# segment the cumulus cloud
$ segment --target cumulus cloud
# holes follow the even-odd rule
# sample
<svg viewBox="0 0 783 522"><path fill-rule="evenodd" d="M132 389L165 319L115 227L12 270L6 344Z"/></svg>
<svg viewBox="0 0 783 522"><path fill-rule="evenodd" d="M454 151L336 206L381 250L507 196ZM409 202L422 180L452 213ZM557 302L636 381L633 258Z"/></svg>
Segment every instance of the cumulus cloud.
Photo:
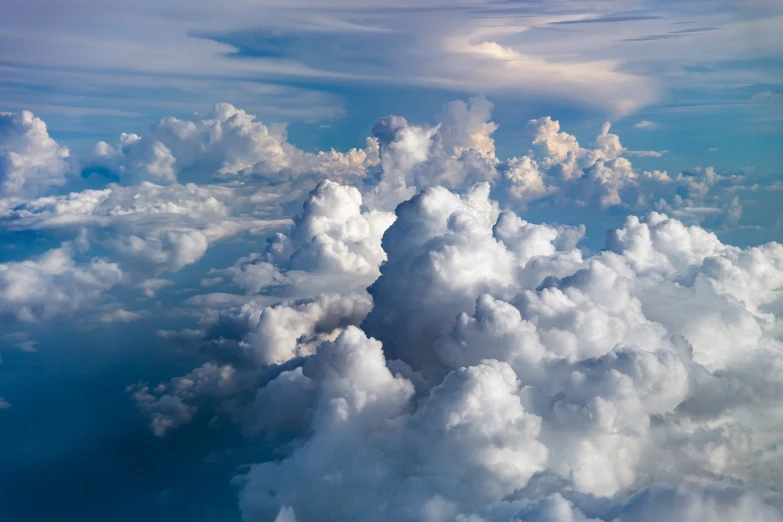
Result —
<svg viewBox="0 0 783 522"><path fill-rule="evenodd" d="M168 430L190 422L197 409L191 406L187 406L180 397L168 395L164 395L160 397L155 397L149 393L149 388L143 384L139 384L136 389L130 387L128 391L133 391L133 397L136 402L144 413L150 417L150 427L154 434L158 436L164 436Z"/></svg>
<svg viewBox="0 0 783 522"><path fill-rule="evenodd" d="M195 351L207 361L192 371L158 384L138 383L128 390L157 437L186 426L198 415L227 415L250 437L266 438L280 458L256 464L237 479L244 520L637 520L647 517L779 520L779 513L748 487L773 484L780 477L774 450L780 428L759 413L781 407L779 317L783 279L783 252L777 243L743 249L729 246L700 225L718 212L734 224L743 214L736 195L744 179L705 168L675 175L635 170L627 156L644 154L626 149L607 123L586 148L549 117L532 120L523 134L528 151L506 160L496 157L490 102L480 98L445 105L437 125L416 125L394 116L377 122L371 139L377 158L346 175L342 156L298 155L273 131L241 113L167 122L151 132L170 152L176 178L154 180L149 172L102 189L14 202L4 212L8 223L20 229L61 230L76 226L86 230L80 244L108 248L149 298L172 282L160 276L199 262L215 240L250 232L250 251L227 266L203 271L202 284L219 291L185 301L200 318L193 328L160 332L160 338ZM592 253L579 247L586 227L537 224L523 218L525 210L540 204L598 210L611 206L643 211L610 234L602 252ZM295 179L312 184L291 226L260 241L271 222L257 217L282 212L283 193ZM181 184L186 176L208 175L234 177L239 184ZM118 308L103 313L103 322L135 320L138 313ZM268 162L273 139L294 163ZM201 174L184 167L189 156L205 168ZM232 136L238 126L257 137Z"/></svg>
<svg viewBox="0 0 783 522"><path fill-rule="evenodd" d="M497 157L492 135L498 128L492 121L492 104L482 97L446 104L435 126L414 124L394 115L377 121L364 149L307 153L286 142L285 129L257 122L253 116L228 104L218 104L212 113L187 119L163 118L144 136L123 136L116 147L99 144L95 156L69 159L71 165L81 165L85 174L101 168L119 176L119 183L57 195L0 199L0 218L10 230L69 230L74 234L86 227L85 241L114 250L123 266L147 279L197 262L216 241L285 225L272 219L290 215L318 183L326 179L357 187L362 194L345 208L364 205L375 212L365 213L368 227L381 227L383 213L428 186L442 186L463 194L477 182L489 181L495 198L518 209L548 207L598 209L615 206L636 213L655 208L691 222L720 221L733 227L741 216L742 203L736 199L736 185L743 183L743 176L724 176L704 169L673 175L660 171L638 171L627 158L633 156L658 156L664 152L626 150L607 122L589 147L581 146L576 137L561 130L559 123L547 117L531 120L522 135L527 152L505 159ZM320 234L310 254L335 261L338 249L354 248L334 237L335 231ZM33 151L16 152L26 165L38 162ZM64 150L47 137L53 150ZM57 173L61 166L43 169ZM304 264L304 255L295 264Z"/></svg>
<svg viewBox="0 0 783 522"><path fill-rule="evenodd" d="M186 120L168 117L152 125L148 135L122 134L116 144L98 143L91 158L84 162L85 169L103 168L117 173L129 182L144 180L160 184L181 181L203 182L213 180L264 178L271 184L289 183L294 179L305 175L317 176L327 172L334 179L366 176L366 168L377 163L377 144L369 139L365 149L353 149L346 153L340 153L333 150L316 154L307 153L288 143L284 126L268 126L255 120L255 116L226 103L218 103L209 114L197 114Z"/></svg>
<svg viewBox="0 0 783 522"><path fill-rule="evenodd" d="M357 188L343 186L325 179L312 191L304 205L303 211L295 218L293 227L289 235L277 235L271 241L267 251L270 261L277 265L289 265L292 269L310 272L329 272L376 273L378 265L386 258L380 244L381 236L394 220L393 214L374 210L362 212L362 196Z"/></svg>
<svg viewBox="0 0 783 522"><path fill-rule="evenodd" d="M93 258L82 263L76 262L74 258L75 253L72 245L66 244L58 248L50 250L36 258L23 261L0 263L0 314L24 322L31 322L48 319L60 314L72 312L80 308L96 302L108 290L122 281L123 273L117 264L100 258Z"/></svg>
<svg viewBox="0 0 783 522"><path fill-rule="evenodd" d="M195 282L215 293L182 296L173 307L179 329L162 329L158 336L203 361L191 371L157 383L138 382L126 389L158 437L188 426L199 415L224 415L272 448L275 459L254 464L237 477L243 520L536 521L781 520L773 487L783 476L776 449L781 437L783 346L779 316L783 308L783 245L772 243L742 248L726 244L709 228L736 226L744 214L739 195L752 192L744 177L701 168L673 175L634 169L626 149L608 122L586 147L548 116L528 122L518 155L503 160L496 155L491 102L476 98L445 105L436 125L419 125L394 116L377 121L365 149L309 154L289 144L281 127L267 126L230 105L218 105L210 115L161 120L144 137L125 135L116 146L99 145L96 155L76 162L116 172L119 182L65 194L14 195L0 199L0 217L10 233L35 232L73 238L40 256L0 263L0 313L13 321L39 321L98 305L116 285L132 284L137 300L175 293L176 273L190 266ZM613 206L632 214L609 233L601 252L581 248L587 227L534 222L527 212L544 207L596 213ZM151 313L133 304L114 302L98 311L96 323L130 322ZM210 267L200 265L216 242L237 239Z"/></svg>
<svg viewBox="0 0 783 522"><path fill-rule="evenodd" d="M362 209L363 200L359 189L324 180L315 187L308 197L289 231L271 236L264 251L241 258L232 266L223 272L233 283L249 293L259 293L268 288L286 288L286 292L293 295L303 292L356 289L362 290L377 277L379 266L386 257L381 247L381 238L384 232L395 219L392 213L374 209L367 211Z"/></svg>
<svg viewBox="0 0 783 522"><path fill-rule="evenodd" d="M388 257L370 291L374 305L359 329L350 327L302 359L297 357L259 391L255 413L268 421L262 428L272 434L283 429L305 438L283 460L255 465L244 478L240 502L245 520L272 520L282 507L291 507L299 520L651 520L661 517L673 520L781 520L781 514L747 489L704 485L721 478L751 485L770 473L776 450L767 445L780 431L751 412L781 404L780 381L768 367L780 365L782 346L777 337L779 291L747 288L749 278L775 283L783 274L783 248L776 243L744 250L722 244L713 233L659 214L630 219L609 237L606 250L587 258L573 245L580 232L527 223L508 211L501 214L488 196L490 187L481 185L461 198L442 188L430 188L397 208L397 219L384 236L383 247ZM658 482L685 481L688 486L654 486ZM278 411L285 403L297 405L296 411Z"/></svg>
<svg viewBox="0 0 783 522"><path fill-rule="evenodd" d="M492 134L498 126L490 121L493 104L481 97L470 98L468 103L457 101L445 105L440 124L435 126L410 124L403 118L394 116L381 119L373 127L373 133L380 145L380 163L381 173L379 182L368 195L369 205L391 210L400 202L409 198L419 189L439 185L454 189L468 187L477 182L491 180L496 177L495 166L497 162Z"/></svg>
<svg viewBox="0 0 783 522"><path fill-rule="evenodd" d="M605 123L598 135L588 147L583 147L575 136L561 130L559 122L548 117L530 120L524 130L522 142L528 145L528 150L521 155L504 159L497 157L492 136L498 127L491 120L493 104L478 96L466 102L453 102L444 106L438 126L414 125L399 117L382 118L372 129L379 144L380 163L376 181L366 192L365 203L374 208L391 209L417 192L430 186L442 186L462 193L478 182L488 181L499 200L510 199L517 208L545 206L596 208L618 207L636 211L644 211L659 203L672 206L714 205L726 198L721 186L707 186L699 195L698 201L678 199L679 193L687 190L685 178L658 171L638 171L627 157L661 157L668 151L632 151L623 146L618 135L611 133L611 123Z"/></svg>
<svg viewBox="0 0 783 522"><path fill-rule="evenodd" d="M142 317L142 313L127 310L120 308L103 314L100 318L100 322L105 323L125 323L134 321Z"/></svg>
<svg viewBox="0 0 783 522"><path fill-rule="evenodd" d="M28 111L17 113L0 113L0 196L32 196L40 194L64 184L70 167L67 159L69 155L68 148L59 146L49 135L45 123Z"/></svg>
<svg viewBox="0 0 783 522"><path fill-rule="evenodd" d="M273 304L254 299L238 306L228 306L222 309L206 309L200 323L201 329L175 332L161 331L160 337L198 346L214 359L183 377L178 377L151 390L144 382L132 389L134 399L143 413L151 418L151 430L160 436L164 435L171 429L189 422L198 409L196 405L205 398L215 398L233 401L244 394L252 398L267 366L282 365L280 370L273 370L270 379L282 371L287 363L312 355L320 342L333 339L349 325L359 325L371 307L371 301L362 294L322 294L316 297ZM265 406L265 393L259 392L254 402L236 414L246 419L246 430L255 433L268 428L273 431L280 427L272 420L282 415L298 415L297 411L285 408L276 414L269 412L280 405ZM278 384L270 384L274 389Z"/></svg>

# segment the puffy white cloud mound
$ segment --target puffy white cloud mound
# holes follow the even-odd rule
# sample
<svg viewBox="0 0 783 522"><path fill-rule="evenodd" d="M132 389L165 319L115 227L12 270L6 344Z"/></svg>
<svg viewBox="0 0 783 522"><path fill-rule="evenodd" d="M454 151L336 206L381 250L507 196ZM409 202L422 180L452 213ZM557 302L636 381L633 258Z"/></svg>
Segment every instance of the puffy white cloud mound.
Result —
<svg viewBox="0 0 783 522"><path fill-rule="evenodd" d="M85 263L77 263L74 259L74 250L72 245L66 244L58 248L50 250L36 258L23 261L0 263L0 315L27 322L49 319L60 314L69 313L96 302L105 292L122 281L123 274L118 265L99 258L94 258Z"/></svg>
<svg viewBox="0 0 783 522"><path fill-rule="evenodd" d="M442 186L452 189L466 188L477 182L493 180L497 177L495 166L499 161L495 155L495 146L491 136L498 126L490 121L492 104L482 97L475 97L468 102L456 101L445 105L440 124L434 126L409 124L404 118L393 116L381 119L373 126L373 133L380 145L380 181L367 196L371 207L391 210L399 203L413 196L417 191L430 186Z"/></svg>
<svg viewBox="0 0 783 522"><path fill-rule="evenodd" d="M83 163L88 169L105 168L117 173L129 183L144 180L162 184L180 181L208 181L212 179L243 179L263 178L273 185L289 183L294 178L310 174L316 179L328 174L332 178L353 178L365 176L367 168L378 163L377 142L368 139L366 148L342 153L332 150L313 154L304 152L288 142L284 126L267 125L255 120L255 116L226 103L218 103L209 114L196 114L190 119L167 117L152 125L147 135L122 134L114 146L101 141L96 145L93 155Z"/></svg>
<svg viewBox="0 0 783 522"><path fill-rule="evenodd" d="M249 294L261 294L238 306L204 309L200 329L183 332L164 332L163 336L204 345L223 362L217 364L209 363L198 370L207 373L233 371L222 387L194 387L183 394L177 379L151 391L143 382L133 393L140 408L151 420L156 435L165 435L168 430L189 422L198 407L190 404L210 395L228 396L252 389L263 366L281 364L311 355L320 342L333 339L349 325L359 325L373 305L363 289L379 275L379 266L386 256L380 244L383 233L395 219L394 214L375 210L363 211L361 193L355 188L323 180L311 193L287 234L277 233L270 237L265 251L240 258L232 267L215 272L226 277ZM176 270L200 257L206 249L207 240L199 230L169 230L145 240L132 236L118 250L127 257L138 258L139 263L157 263L160 269ZM247 424L248 431L276 430L267 417L245 412L251 417ZM268 293L294 296L307 295L306 299L281 301ZM253 408L267 411L265 395L260 393ZM272 387L284 386L277 381Z"/></svg>
<svg viewBox="0 0 783 522"><path fill-rule="evenodd" d="M351 326L334 342L323 343L294 375L286 371L262 390L266 404L274 404L272 393L291 398L293 388L308 396L307 425L313 436L283 462L258 464L250 472L240 501L247 520L276 514L279 501L293 506L299 519L348 520L418 520L423 510L457 513L457 505L478 506L490 499L504 496L524 485L545 460L547 450L535 440L540 427L538 418L526 413L517 394L519 385L508 365L492 362L452 373L434 390L425 406L412 414L407 413L412 407L413 385L406 379L389 371L379 343ZM460 496L459 503L448 499Z"/></svg>
<svg viewBox="0 0 783 522"><path fill-rule="evenodd" d="M142 412L150 418L152 431L160 437L172 429L189 422L198 409L197 403L205 397L234 398L240 394L255 391L264 368L269 365L284 365L311 355L322 341L334 340L347 326L360 324L373 304L365 294L322 294L316 297L269 305L254 299L239 306L230 306L220 310L210 309L205 312L200 324L201 329L182 332L160 332L162 337L199 343L205 352L214 355L215 362L206 363L186 376L173 379L152 389L144 382L132 388L134 398ZM278 404L267 405L267 392L262 390L249 410L243 413L247 419L247 428L249 432L270 431L286 428L285 422L279 421L280 415L300 415L301 411L290 404L282 407ZM284 374L269 385L271 390L280 387L288 389L285 380L297 375L295 370ZM274 409L282 410L280 414L273 414Z"/></svg>
<svg viewBox="0 0 783 522"><path fill-rule="evenodd" d="M260 123L251 115L228 104L219 104L209 113L183 119L166 117L141 136L123 134L115 147L100 142L93 157L73 158L47 134L44 123L27 112L3 115L2 148L6 189L0 199L0 224L15 232L33 229L72 237L104 256L108 252L136 284L197 264L220 241L262 234L287 226L288 220L270 220L289 215L304 200L310 199L291 233L275 237L265 251L245 251L242 259L222 274L248 293L265 293L285 286L286 297L306 297L322 292L361 290L373 282L386 255L378 240L394 218L388 211L426 187L444 187L465 198L476 182L487 182L494 197L520 213L532 207L594 210L613 205L643 213L654 207L686 223L708 222L716 226L736 226L742 215L741 191L742 176L721 176L710 167L672 176L660 171L638 172L624 156L629 154L607 123L593 143L586 148L549 117L532 120L523 134L530 147L527 153L507 159L497 158L493 138L497 125L491 121L492 104L482 97L446 104L436 125L418 125L393 116L378 121L362 150L305 152L288 142L283 127ZM116 176L87 178L90 185L106 182L103 188L86 188L84 179L70 178L67 194L45 194L64 183L71 164L80 166L84 174L103 169ZM558 229L557 249L579 237L579 230ZM513 221L498 224L498 234ZM216 285L224 280L210 277Z"/></svg>
<svg viewBox="0 0 783 522"><path fill-rule="evenodd" d="M576 245L584 230L531 224L491 202L488 185L479 185L462 197L442 188L429 188L397 208L397 218L384 235L382 245L387 258L370 290L374 303L360 329L351 327L305 354L296 351L259 390L252 408L255 428L270 435L285 433L297 440L279 461L256 464L244 478L240 501L245 521L272 520L284 507L301 520L617 521L678 520L781 520L781 513L744 487L709 486L723 480L741 484L774 484L781 476L774 442L783 436L778 423L764 420L761 410L780 419L781 391L780 293L747 290L747 282L761 277L774 283L783 275L780 244L743 249L722 244L713 234L657 213L630 219L609 237L606 250L586 258ZM653 485L661 481L686 483L675 487Z"/></svg>
<svg viewBox="0 0 783 522"><path fill-rule="evenodd" d="M446 105L437 125L416 125L394 115L378 122L364 149L307 153L288 143L283 127L267 126L232 105L217 105L211 114L161 120L145 136L123 135L116 147L100 143L93 157L74 161L85 168L109 169L120 182L67 194L45 194L63 182L70 159L29 113L2 117L3 191L0 220L9 233L70 234L77 239L29 260L0 262L0 314L15 321L44 320L103 304L105 293L126 282L160 305L161 317L199 317L191 329L159 332L161 338L197 351L203 365L155 386L142 382L127 388L157 437L214 410L240 424L249 437L263 437L276 456L238 478L245 521L556 521L741 520L780 521L775 487L783 478L779 452L783 411L783 246L775 242L743 249L725 244L705 226L732 227L742 218L742 176L722 176L709 167L678 175L634 170L627 151L608 123L586 148L549 117L531 121L524 134L530 148L507 160L496 157L490 102L476 98ZM533 223L522 213L537 207L591 213L612 206L639 213L610 234L602 252L578 248L586 228ZM144 320L153 314L111 303L96 314L103 322ZM217 267L197 266L216 242L234 238ZM219 286L214 294L196 295L192 285ZM267 218L290 215L297 204L302 211L291 220Z"/></svg>
<svg viewBox="0 0 783 522"><path fill-rule="evenodd" d="M59 146L49 135L45 123L28 111L17 113L0 113L0 197L17 196L28 197L37 195L64 184L70 168L68 161L69 152L67 148Z"/></svg>
<svg viewBox="0 0 783 522"><path fill-rule="evenodd" d="M371 307L369 300L362 296L344 296L323 294L317 298L303 301L290 306L281 305L263 308L259 314L258 321L246 339L247 347L251 352L253 360L268 364L285 362L295 357L307 356L313 353L318 342L331 337L344 326L360 323Z"/></svg>
<svg viewBox="0 0 783 522"><path fill-rule="evenodd" d="M290 236L275 238L267 251L271 256L288 260L292 269L313 272L327 271L342 272L376 273L378 265L386 258L380 244L380 238L394 220L393 214L375 210L362 212L362 196L358 189L338 184L325 179L312 191L304 205L302 213L296 218Z"/></svg>
<svg viewBox="0 0 783 522"><path fill-rule="evenodd" d="M450 329L456 315L462 311L471 309L480 294L514 295L518 278L540 280L545 275L562 274L562 269L581 262L579 251L558 252L555 244L568 228L560 231L552 227L527 223L508 211L498 218L498 206L489 199L489 186L482 183L464 196L456 195L443 188L429 189L397 207L397 220L383 237L383 247L390 259L381 267L382 276L368 289L376 302L364 326L369 333L383 341L385 349L391 358L401 358L415 367L432 362L432 342ZM530 260L539 256L553 256L558 260L548 266L527 265Z"/></svg>
<svg viewBox="0 0 783 522"><path fill-rule="evenodd" d="M387 257L381 247L381 237L395 219L394 213L363 209L362 195L356 188L325 180L319 183L309 195L300 214L295 217L293 227L286 233L277 233L270 238L264 252L242 258L232 267L225 271L235 283L249 293L257 293L270 286L288 285L295 288L291 292L297 293L296 287L306 288L310 291L343 291L347 289L362 290L379 275L378 267Z"/></svg>

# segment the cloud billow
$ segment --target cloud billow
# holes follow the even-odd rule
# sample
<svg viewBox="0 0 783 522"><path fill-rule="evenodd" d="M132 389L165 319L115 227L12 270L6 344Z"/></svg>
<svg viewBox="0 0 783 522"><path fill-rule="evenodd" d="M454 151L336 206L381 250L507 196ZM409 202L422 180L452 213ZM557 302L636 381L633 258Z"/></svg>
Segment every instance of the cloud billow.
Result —
<svg viewBox="0 0 783 522"><path fill-rule="evenodd" d="M744 247L728 245L715 233L742 226L743 206L760 188L745 176L721 174L710 167L677 174L637 170L608 122L590 144L582 144L549 116L529 121L515 157L498 158L489 100L478 98L446 104L436 125L415 124L394 115L378 121L361 149L307 153L288 142L285 132L225 103L189 120L164 118L144 136L122 135L116 145L99 144L90 156L73 158L47 136L43 123L27 113L5 117L2 149L13 167L0 206L0 217L10 234L36 231L58 243L43 253L0 262L0 313L6 322L41 322L60 315L100 322L137 321L160 309L160 339L197 354L203 362L191 371L158 384L137 381L126 389L158 438L189 427L198 415L227 418L248 436L272 445L274 459L253 463L235 477L243 521L504 521L782 521L775 487L783 472L775 448L781 437L783 246L776 242ZM530 216L541 208L598 214L621 208L625 215L608 234L602 251L591 251L580 243L593 226L538 223ZM75 175L98 166L114 176L97 189Z"/></svg>
<svg viewBox="0 0 783 522"><path fill-rule="evenodd" d="M242 480L241 506L245 520L272 520L280 508L291 509L300 520L651 520L662 515L672 520L781 520L781 515L752 492L735 486L771 479L775 452L762 443L778 429L760 420L760 413L780 401L778 372L781 346L767 308L780 302L780 294L750 293L743 282L752 273L765 273L767 282L783 278L783 248L776 244L742 250L722 244L713 234L657 213L630 219L610 237L605 251L586 257L571 245L557 247L559 230L529 223L508 212L499 217L484 185L461 197L441 188L428 189L397 208L397 219L385 233L382 244L388 258L370 289L373 306L360 328L350 326L259 389L265 407L253 412L261 416L293 397L300 408L297 443L281 461L256 464ZM719 477L736 485L707 486ZM744 391L730 399L723 394L730 389ZM279 420L291 427L290 413ZM677 306L662 305L671 296Z"/></svg>

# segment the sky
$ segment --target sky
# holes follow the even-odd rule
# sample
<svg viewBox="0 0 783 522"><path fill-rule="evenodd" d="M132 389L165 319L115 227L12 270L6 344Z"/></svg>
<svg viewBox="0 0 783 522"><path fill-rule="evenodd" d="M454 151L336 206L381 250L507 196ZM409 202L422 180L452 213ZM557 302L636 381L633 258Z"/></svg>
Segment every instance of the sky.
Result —
<svg viewBox="0 0 783 522"><path fill-rule="evenodd" d="M783 8L774 0L653 0L185 1L3 0L0 39L0 520L260 522L361 521L442 522L735 522L783 522L783 206Z"/></svg>

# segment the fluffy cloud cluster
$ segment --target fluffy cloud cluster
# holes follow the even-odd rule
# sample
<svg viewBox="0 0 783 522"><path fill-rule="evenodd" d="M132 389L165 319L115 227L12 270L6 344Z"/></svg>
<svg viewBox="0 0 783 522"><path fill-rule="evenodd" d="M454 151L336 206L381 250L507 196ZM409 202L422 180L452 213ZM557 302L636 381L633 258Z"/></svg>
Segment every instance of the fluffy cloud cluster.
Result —
<svg viewBox="0 0 783 522"><path fill-rule="evenodd" d="M176 332L166 331L158 332L165 339L194 344L214 359L185 376L176 378L152 389L144 382L129 388L142 412L150 418L152 431L161 437L171 429L190 422L198 409L197 403L206 396L233 401L244 395L251 397L255 394L259 379L263 379L266 371L272 372L266 379L277 377L280 369L266 369L271 365L285 365L313 354L321 342L335 339L347 326L360 324L372 306L370 299L364 294L322 294L317 296L270 305L262 298L254 298L241 305L208 310L200 322L200 329ZM256 404L236 414L245 418L248 432L273 431L285 429L285 422L278 423L279 417L291 414L290 404L264 404L263 394L259 393Z"/></svg>
<svg viewBox="0 0 783 522"><path fill-rule="evenodd" d="M396 218L392 213L376 210L362 211L362 194L356 188L325 180L318 184L305 201L302 212L295 217L293 226L288 233L278 233L269 238L265 252L241 259L227 271L234 283L249 292L257 293L269 285L287 283L297 286L306 285L311 292L314 286L343 288L358 284L361 291L379 275L378 268L386 256L381 246L381 236Z"/></svg>
<svg viewBox="0 0 783 522"><path fill-rule="evenodd" d="M586 258L574 246L573 231L527 223L509 211L500 214L487 196L488 186L479 186L463 197L435 187L400 205L382 243L388 258L370 291L375 303L361 327L349 329L261 388L264 406L274 411L289 400L301 409L276 420L299 429L302 440L283 461L255 465L245 478L241 503L246 520L271 520L282 506L290 506L300 520L660 520L781 520L781 514L742 489L699 487L718 478L751 484L777 476L774 443L782 433L760 414L778 410L781 400L779 323L775 312L783 301L778 289L783 272L783 247L777 243L744 250L722 244L709 232L653 212L642 220L632 218L610 237L605 252ZM683 481L691 485L672 488L653 485L659 481ZM752 279L769 289L747 287ZM623 501L626 491L642 492Z"/></svg>
<svg viewBox="0 0 783 522"><path fill-rule="evenodd" d="M404 118L393 116L381 119L373 127L373 133L379 144L381 173L379 181L369 194L370 206L392 210L398 203L412 197L418 189L439 185L454 189L469 187L476 182L494 180L497 176L494 166L498 163L492 134L498 127L490 121L492 104L483 98L472 98L469 103L457 101L445 105L441 123L435 126L409 124Z"/></svg>
<svg viewBox="0 0 783 522"><path fill-rule="evenodd" d="M470 99L468 103L457 101L445 105L440 122L436 126L410 124L405 119L393 116L382 119L373 126L373 133L379 145L380 165L376 183L367 192L367 202L374 208L392 209L399 203L410 198L419 190L432 186L440 186L463 192L478 182L489 181L497 199L521 209L527 206L587 207L597 211L615 205L638 213L653 208L671 213L689 222L697 223L707 220L735 225L742 213L735 188L743 182L742 176L722 176L709 169L700 169L672 176L663 171L638 171L627 157L636 156L661 157L665 152L628 150L621 144L619 136L610 132L612 126L606 122L590 147L582 147L576 137L561 130L558 122L548 117L532 120L525 127L522 141L530 147L524 154L506 159L497 158L492 135L498 128L491 120L493 104L481 97Z"/></svg>
<svg viewBox="0 0 783 522"><path fill-rule="evenodd" d="M628 156L661 157L665 152L628 150L622 145L618 136L610 132L612 126L607 122L589 148L583 148L574 136L562 131L558 122L547 117L529 121L524 132L531 149L525 155L508 160L498 167L503 174L503 183L510 198L524 205L546 202L563 207L591 207L596 208L621 207L634 212L643 212L651 208L668 212L688 222L697 223L708 221L725 225L736 225L742 211L735 188L743 182L742 176L721 176L712 169L697 169L671 176L663 170L641 171L634 168Z"/></svg>
<svg viewBox="0 0 783 522"><path fill-rule="evenodd" d="M255 385L260 365L281 364L293 359L311 355L320 341L333 338L347 326L360 324L373 305L364 289L379 276L379 265L386 259L381 244L381 236L396 218L393 214L375 210L362 212L362 196L357 189L325 180L311 192L289 232L271 235L264 252L243 257L228 269L213 272L212 284L225 278L248 294L247 300L238 306L232 298L224 308L209 308L204 312L199 329L182 332L162 332L164 337L198 344L225 363L217 365L209 363L198 370L202 375L229 372L220 395L230 396ZM157 434L164 434L168 429L190 421L195 406L186 406L187 402L212 393L202 387L187 387L187 393L182 394L181 379L177 379L151 393L144 383L133 395L143 411L150 416ZM270 306L283 294L295 297L317 295ZM214 307L223 294L217 294L202 300ZM183 406L171 411L173 401ZM264 418L250 424L266 425ZM355 294L341 295L326 292L347 293L353 289Z"/></svg>
<svg viewBox="0 0 783 522"><path fill-rule="evenodd" d="M101 141L96 147L93 156L84 163L88 169L107 169L118 174L130 182L144 180L162 184L184 181L204 182L216 179L243 179L262 178L271 185L285 184L289 186L293 180L307 174L320 175L327 173L332 177L349 179L366 175L366 168L377 163L377 142L368 140L366 149L353 149L345 154L332 151L315 154L307 153L288 143L284 126L268 126L256 121L254 116L229 104L222 103L216 105L211 113L195 116L188 120L168 117L151 126L148 135L122 134L114 146Z"/></svg>
<svg viewBox="0 0 783 522"><path fill-rule="evenodd" d="M50 250L38 257L24 261L0 263L0 315L13 318L23 322L29 322L48 319L57 315L71 312L98 300L102 293L121 282L123 278L123 274L118 265L99 258L94 258L84 263L77 263L74 259L75 252L72 245L66 244L59 248Z"/></svg>
<svg viewBox="0 0 783 522"><path fill-rule="evenodd" d="M66 183L66 175L70 168L67 160L69 153L68 149L60 146L48 134L46 124L27 110L19 113L0 113L0 197L15 196L30 197L51 188Z"/></svg>
<svg viewBox="0 0 783 522"><path fill-rule="evenodd" d="M92 189L61 195L52 195L20 201L12 199L4 209L0 208L0 220L12 231L35 230L53 232L76 230L84 247L95 246L111 252L136 282L168 272L176 272L200 259L211 245L223 239L245 233L255 233L284 226L288 220L272 220L258 219L244 209L252 204L251 195L224 186L187 184L156 185L147 181L135 186L110 185L100 190Z"/></svg>
<svg viewBox="0 0 783 522"><path fill-rule="evenodd" d="M122 283L137 286L136 298L151 297L176 283L162 277L190 266L210 292L184 298L169 313L199 317L192 329L159 331L161 339L194 350L206 361L191 372L159 384L137 383L127 388L157 437L187 426L199 414L227 415L250 437L264 438L274 451L275 460L256 464L237 479L244 521L289 520L644 522L653 520L782 521L774 492L763 495L783 478L777 447L781 443L782 376L783 246L773 243L745 248L730 246L696 222L729 226L741 219L740 176L723 176L708 168L672 176L660 171L638 172L608 123L587 149L549 117L531 121L524 132L528 151L506 160L496 157L490 102L478 98L445 106L439 125L417 125L395 116L377 122L364 150L308 154L287 143L283 128L268 127L228 104L189 120L165 118L143 136L123 135L116 146L99 144L93 157L71 160L31 115L9 116L2 142L6 163L0 218L9 234L35 232L72 239L36 258L0 262L0 314L14 321L35 321L96 306L101 322L137 320L145 315L106 302L106 293ZM612 206L639 212L609 234L603 251L593 253L579 247L587 228L533 223L523 212L538 207L598 210ZM56 190L74 164L85 172L117 175L103 188ZM216 242L237 239L215 267L197 266ZM302 210L288 221L294 203Z"/></svg>
<svg viewBox="0 0 783 522"><path fill-rule="evenodd" d="M745 486L774 484L781 477L774 446L781 436L779 423L768 418L781 407L779 315L783 277L783 246L775 243L745 249L724 245L713 233L654 212L641 219L633 217L608 237L605 251L589 256L576 247L585 229L532 224L489 199L490 185L480 184L463 195L433 186L397 207L395 220L383 235L380 276L369 288L372 301L362 294L328 295L274 305L263 295L206 314L201 330L165 334L209 344L215 361L157 388L153 394L144 384L134 394L157 434L190 421L204 397L219 397L250 434L280 440L281 460L257 464L238 481L243 485L240 502L245 520L360 520L559 521L736 520L780 521L782 515ZM330 200L336 214L346 200L325 197L324 191L353 192L325 182L314 191L289 237L294 238ZM341 264L313 265L301 269L339 271Z"/></svg>
<svg viewBox="0 0 783 522"><path fill-rule="evenodd" d="M555 494L538 501L515 501L501 503L467 516L460 514L455 520L459 522L505 522L512 521L539 522L651 522L663 520L682 522L697 520L713 522L730 522L738 520L761 522L776 522L782 519L780 513L762 502L757 496L737 488L716 487L700 489L681 486L677 487L656 486L640 492L624 502L606 505L577 507L561 495Z"/></svg>
<svg viewBox="0 0 783 522"><path fill-rule="evenodd" d="M394 220L393 214L373 210L362 213L362 198L358 189L346 187L327 180L320 183L313 191L305 203L303 211L296 219L290 237L276 236L272 241L268 251L271 256L283 263L290 263L292 268L307 271L335 271L365 273L374 273L385 256L380 244L381 236Z"/></svg>
<svg viewBox="0 0 783 522"><path fill-rule="evenodd" d="M228 104L218 104L211 113L186 119L166 118L152 125L146 135L122 135L115 146L100 142L92 156L75 158L48 136L44 123L28 112L3 115L0 148L3 154L3 196L0 200L0 223L15 234L33 230L79 240L81 247L119 264L131 282L150 296L161 277L198 263L214 245L226 239L265 234L286 226L286 219L308 197L307 207L291 232L273 237L265 250L251 250L231 268L215 267L218 273L204 279L217 284L227 281L253 294L271 286L286 287L287 296L302 297L344 286L359 291L374 280L385 255L380 246L380 237L393 219L390 211L420 190L436 185L464 194L479 181L488 183L494 199L522 213L526 209L585 209L587 215L609 205L640 213L655 209L689 223L705 223L714 227L737 226L743 214L742 198L758 190L758 186L747 186L742 176L722 176L709 167L672 176L660 171L638 172L626 157L636 152L626 150L607 125L587 149L549 117L530 121L523 135L528 152L505 160L497 157L493 139L492 104L481 97L446 104L436 126L414 124L394 115L377 121L364 149L306 153L287 141L284 128L264 125L248 114ZM92 188L81 178L66 173L81 172ZM318 184L315 195L306 196Z"/></svg>

